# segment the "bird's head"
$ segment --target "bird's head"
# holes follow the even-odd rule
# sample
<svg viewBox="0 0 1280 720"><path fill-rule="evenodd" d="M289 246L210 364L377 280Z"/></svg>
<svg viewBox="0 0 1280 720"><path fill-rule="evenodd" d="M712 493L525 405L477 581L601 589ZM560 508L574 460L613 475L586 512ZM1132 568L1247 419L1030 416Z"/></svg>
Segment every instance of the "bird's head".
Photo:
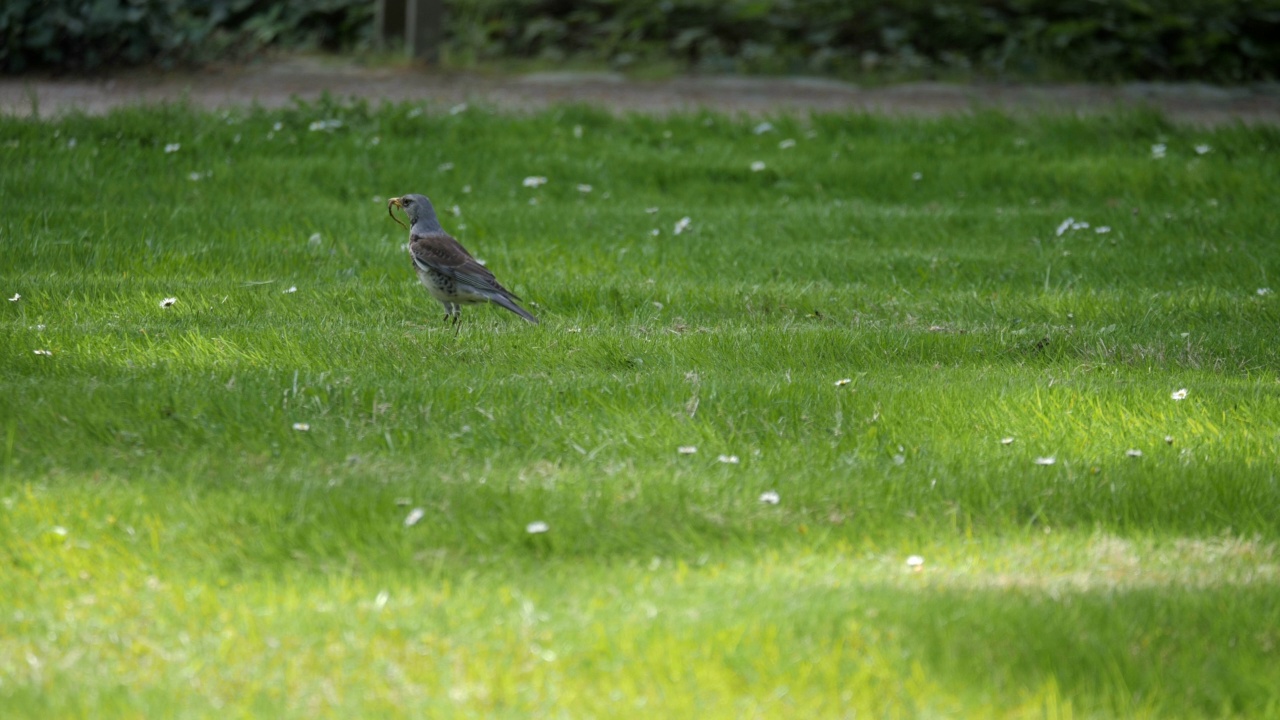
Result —
<svg viewBox="0 0 1280 720"><path fill-rule="evenodd" d="M416 224L421 220L437 224L434 208L428 198L419 194L408 194L403 196L391 198L388 202L388 214L400 224L404 224L392 212L392 207L400 207L408 217L410 226Z"/></svg>

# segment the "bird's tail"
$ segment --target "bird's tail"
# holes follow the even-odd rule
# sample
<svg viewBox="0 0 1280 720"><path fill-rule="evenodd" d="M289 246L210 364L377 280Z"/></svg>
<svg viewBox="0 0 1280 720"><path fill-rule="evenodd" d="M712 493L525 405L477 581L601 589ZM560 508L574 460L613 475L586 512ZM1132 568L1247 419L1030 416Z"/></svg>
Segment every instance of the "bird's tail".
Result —
<svg viewBox="0 0 1280 720"><path fill-rule="evenodd" d="M539 321L533 315L517 304L510 298L505 295L499 294L493 294L490 299L496 304L518 315L533 324L538 324Z"/></svg>

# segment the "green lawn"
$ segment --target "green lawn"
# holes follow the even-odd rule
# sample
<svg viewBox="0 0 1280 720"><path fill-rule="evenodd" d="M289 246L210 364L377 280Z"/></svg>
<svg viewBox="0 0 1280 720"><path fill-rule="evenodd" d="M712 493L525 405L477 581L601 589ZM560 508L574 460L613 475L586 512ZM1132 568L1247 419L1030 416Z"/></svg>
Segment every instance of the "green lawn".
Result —
<svg viewBox="0 0 1280 720"><path fill-rule="evenodd" d="M854 116L752 119L707 114L618 118L580 107L522 117L471 109L348 106L328 101L283 112L200 113L175 107L41 121L0 118L0 294L0 350L0 717L201 717L1280 717L1280 129L1178 127L1145 113L1082 119L988 115L931 120ZM456 336L414 276L385 199L413 191L431 196L448 228L543 320L537 327L493 307L467 308Z"/></svg>

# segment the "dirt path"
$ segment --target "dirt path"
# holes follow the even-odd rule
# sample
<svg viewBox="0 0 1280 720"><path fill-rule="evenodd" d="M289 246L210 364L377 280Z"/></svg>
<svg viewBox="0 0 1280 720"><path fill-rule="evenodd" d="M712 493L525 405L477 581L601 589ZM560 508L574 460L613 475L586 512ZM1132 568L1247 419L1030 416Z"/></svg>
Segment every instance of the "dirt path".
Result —
<svg viewBox="0 0 1280 720"><path fill-rule="evenodd" d="M344 62L307 58L296 58L267 64L181 74L127 73L108 79L0 78L0 114L29 115L35 100L41 114L59 114L73 109L99 115L121 106L188 100L194 106L211 109L253 103L272 108L289 104L295 96L312 101L326 91L339 98L355 97L395 101L426 101L445 108L464 102L510 111L529 111L568 101L598 104L618 111L661 112L705 107L723 111L755 114L814 111L863 111L925 116L968 111L974 108L996 108L1017 112L1098 112L1120 107L1150 106L1178 122L1209 125L1237 121L1280 124L1280 86L1274 84L1234 88L1192 84L1056 85L910 83L870 88L833 80L804 78L696 77L643 81L605 73L545 73L498 77L403 68L365 68Z"/></svg>

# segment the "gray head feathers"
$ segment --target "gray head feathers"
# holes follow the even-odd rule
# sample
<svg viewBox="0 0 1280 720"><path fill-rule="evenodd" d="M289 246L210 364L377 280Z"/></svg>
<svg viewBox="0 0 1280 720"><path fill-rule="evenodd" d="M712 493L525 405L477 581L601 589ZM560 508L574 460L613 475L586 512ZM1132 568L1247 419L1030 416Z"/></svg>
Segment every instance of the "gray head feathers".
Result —
<svg viewBox="0 0 1280 720"><path fill-rule="evenodd" d="M408 216L412 231L421 233L430 232L442 232L443 228L440 224L433 206L428 197L418 194L408 194L399 198L399 204Z"/></svg>

